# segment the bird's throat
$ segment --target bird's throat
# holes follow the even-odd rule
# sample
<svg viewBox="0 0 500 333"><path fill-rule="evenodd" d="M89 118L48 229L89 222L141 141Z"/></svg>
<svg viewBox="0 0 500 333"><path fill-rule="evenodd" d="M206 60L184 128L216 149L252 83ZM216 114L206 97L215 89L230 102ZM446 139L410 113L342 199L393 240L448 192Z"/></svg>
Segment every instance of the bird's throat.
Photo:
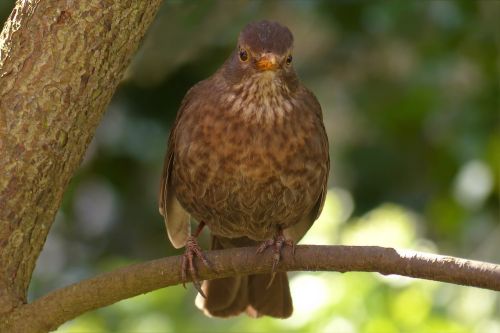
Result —
<svg viewBox="0 0 500 333"><path fill-rule="evenodd" d="M243 117L245 121L263 123L273 123L282 118L293 109L293 100L289 90L285 83L277 77L275 72L271 71L264 71L254 75L240 83L233 86L223 97L223 103L227 103L232 113Z"/></svg>

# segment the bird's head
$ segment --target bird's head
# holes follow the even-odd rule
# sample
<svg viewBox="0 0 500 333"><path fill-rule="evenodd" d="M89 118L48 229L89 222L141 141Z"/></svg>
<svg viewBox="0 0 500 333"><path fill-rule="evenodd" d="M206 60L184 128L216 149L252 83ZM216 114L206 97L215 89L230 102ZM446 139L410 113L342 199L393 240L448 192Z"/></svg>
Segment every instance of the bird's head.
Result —
<svg viewBox="0 0 500 333"><path fill-rule="evenodd" d="M285 80L295 78L295 74L292 62L293 35L288 28L276 22L264 20L263 21L255 22L248 24L241 32L238 39L238 44L229 61L229 67L231 75L238 80L253 79L278 79Z"/></svg>

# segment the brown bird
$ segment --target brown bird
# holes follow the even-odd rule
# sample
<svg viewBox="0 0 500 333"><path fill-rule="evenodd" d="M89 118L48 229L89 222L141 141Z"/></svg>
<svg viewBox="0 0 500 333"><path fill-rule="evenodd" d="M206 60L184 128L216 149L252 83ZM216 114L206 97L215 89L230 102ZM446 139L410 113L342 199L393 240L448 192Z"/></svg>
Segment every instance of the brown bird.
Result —
<svg viewBox="0 0 500 333"><path fill-rule="evenodd" d="M323 123L321 107L314 95L300 83L292 64L293 36L289 29L275 22L261 21L248 24L241 32L235 50L216 73L192 87L185 96L170 134L161 182L159 206L165 221L170 240L176 248L186 247L182 269L184 276L188 270L196 283L196 272L192 259L197 256L208 264L195 238L205 224L212 233L212 249L260 245L258 253L269 247L274 248L276 265L282 247L300 240L320 214L325 200L329 167L328 140ZM225 317L245 312L254 318L264 315L281 318L289 317L293 310L286 272L264 274L226 278L203 282L202 297L198 297L197 304L207 315ZM190 215L199 222L198 229L192 236L190 230Z"/></svg>

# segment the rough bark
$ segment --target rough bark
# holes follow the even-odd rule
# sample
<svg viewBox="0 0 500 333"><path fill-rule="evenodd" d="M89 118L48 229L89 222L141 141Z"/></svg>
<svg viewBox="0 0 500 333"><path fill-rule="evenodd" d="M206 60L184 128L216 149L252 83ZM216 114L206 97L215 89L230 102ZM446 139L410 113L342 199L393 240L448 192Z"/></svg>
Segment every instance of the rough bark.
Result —
<svg viewBox="0 0 500 333"><path fill-rule="evenodd" d="M500 265L426 253L373 246L298 246L294 257L288 247L278 267L278 271L334 271L343 272L354 271L377 272L387 275L392 274L485 288L500 291ZM53 330L63 323L87 311L108 305L124 299L164 287L181 283L181 257L176 256L133 265L94 277L54 291L39 299L15 310L4 324L0 324L0 331L17 332L25 332L28 327L32 332ZM256 255L256 248L240 248L205 252L213 268L209 269L198 263L200 280L210 279L255 273L267 273L271 271L273 255L272 251L267 251L261 255Z"/></svg>
<svg viewBox="0 0 500 333"><path fill-rule="evenodd" d="M6 23L0 37L0 316L25 303L27 290L36 260L42 248L67 184L80 163L97 125L135 50L158 9L161 0L142 1L128 0L113 1L93 0L34 0L18 2Z"/></svg>

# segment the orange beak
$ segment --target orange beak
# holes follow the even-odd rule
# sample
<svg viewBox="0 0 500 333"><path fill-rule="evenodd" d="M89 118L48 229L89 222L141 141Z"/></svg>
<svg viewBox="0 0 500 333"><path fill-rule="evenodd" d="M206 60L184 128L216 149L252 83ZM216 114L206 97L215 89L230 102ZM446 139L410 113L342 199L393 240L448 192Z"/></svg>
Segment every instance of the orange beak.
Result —
<svg viewBox="0 0 500 333"><path fill-rule="evenodd" d="M257 68L262 71L271 70L276 70L278 67L278 63L277 59L275 55L270 53L267 53L262 56L256 64Z"/></svg>

